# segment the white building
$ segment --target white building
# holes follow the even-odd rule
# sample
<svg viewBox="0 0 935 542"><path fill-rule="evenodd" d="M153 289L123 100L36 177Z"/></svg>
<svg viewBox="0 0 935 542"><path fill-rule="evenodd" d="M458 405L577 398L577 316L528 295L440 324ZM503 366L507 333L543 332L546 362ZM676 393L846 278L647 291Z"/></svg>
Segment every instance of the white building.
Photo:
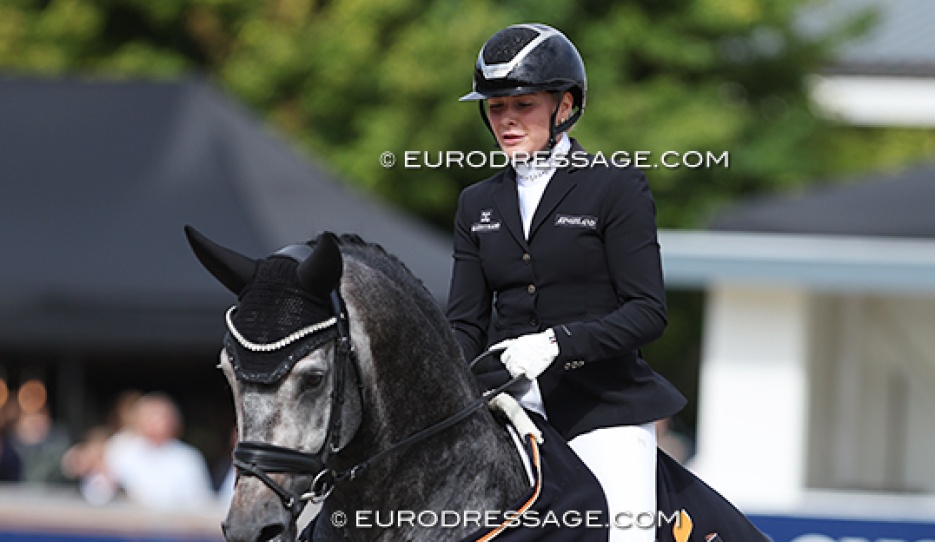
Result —
<svg viewBox="0 0 935 542"><path fill-rule="evenodd" d="M664 231L659 234L668 286L706 291L699 397L697 451L691 468L741 508L775 529L766 531L778 542L935 542L935 164L784 198L745 203L704 231ZM868 7L879 12L874 30L842 51L837 64L813 79L813 99L825 114L856 125L935 127L935 1L832 0L803 19L803 27L814 32Z"/></svg>

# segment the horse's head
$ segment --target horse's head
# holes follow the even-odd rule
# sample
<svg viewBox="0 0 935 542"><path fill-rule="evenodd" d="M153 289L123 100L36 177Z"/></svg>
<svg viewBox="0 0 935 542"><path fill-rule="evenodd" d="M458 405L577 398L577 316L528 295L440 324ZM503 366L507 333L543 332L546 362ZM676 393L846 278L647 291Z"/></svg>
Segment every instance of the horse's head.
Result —
<svg viewBox="0 0 935 542"><path fill-rule="evenodd" d="M334 483L333 456L351 441L361 422L361 404L358 369L349 340L349 324L340 293L343 259L333 235L324 233L315 244L291 245L264 259L255 260L216 244L188 226L185 231L196 255L209 272L238 297L238 303L227 312L228 332L219 364L230 384L234 400L240 441L234 455L238 478L229 514L223 525L227 540L295 540L295 520L308 498L325 497Z"/></svg>

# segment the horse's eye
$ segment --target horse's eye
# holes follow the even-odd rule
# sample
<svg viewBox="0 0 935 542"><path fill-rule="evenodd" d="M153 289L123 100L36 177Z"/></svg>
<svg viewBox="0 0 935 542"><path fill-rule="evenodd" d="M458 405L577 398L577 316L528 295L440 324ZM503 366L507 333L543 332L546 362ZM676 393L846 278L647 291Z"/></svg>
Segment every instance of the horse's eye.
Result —
<svg viewBox="0 0 935 542"><path fill-rule="evenodd" d="M313 373L309 373L303 376L302 385L303 389L306 389L318 387L322 383L324 376L322 373L314 372Z"/></svg>

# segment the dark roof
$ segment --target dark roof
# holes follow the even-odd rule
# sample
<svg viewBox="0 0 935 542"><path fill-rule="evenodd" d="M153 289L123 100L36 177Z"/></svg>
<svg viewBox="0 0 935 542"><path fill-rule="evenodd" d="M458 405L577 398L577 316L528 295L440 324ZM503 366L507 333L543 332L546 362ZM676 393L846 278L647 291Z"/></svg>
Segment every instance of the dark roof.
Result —
<svg viewBox="0 0 935 542"><path fill-rule="evenodd" d="M446 294L451 259L448 236L346 188L266 129L259 120L207 83L196 79L178 82L101 82L9 79L0 81L0 291L0 344L88 345L218 344L222 309L233 301L196 261L185 240L182 225L190 223L215 240L251 256L262 256L283 245L308 239L323 230L357 233L400 257L441 302Z"/></svg>
<svg viewBox="0 0 935 542"><path fill-rule="evenodd" d="M874 24L865 34L844 44L837 52L835 64L827 70L833 73L871 75L916 76L935 76L935 3L930 0L829 0L805 8L797 26L807 34L819 35L856 16L863 14L871 14Z"/></svg>
<svg viewBox="0 0 935 542"><path fill-rule="evenodd" d="M866 178L852 182L818 186L800 195L763 197L746 200L718 216L710 226L714 230L783 233L915 238L935 238L935 163L896 173Z"/></svg>

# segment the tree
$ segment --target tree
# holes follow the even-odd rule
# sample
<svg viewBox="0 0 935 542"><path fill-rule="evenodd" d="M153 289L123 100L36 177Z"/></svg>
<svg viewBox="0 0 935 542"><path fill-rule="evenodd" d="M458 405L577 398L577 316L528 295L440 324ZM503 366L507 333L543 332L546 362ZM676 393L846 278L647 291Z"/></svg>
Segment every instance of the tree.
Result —
<svg viewBox="0 0 935 542"><path fill-rule="evenodd" d="M592 152L652 152L649 175L658 203L662 227L698 227L720 206L743 194L797 186L844 170L901 162L933 149L931 136L907 148L902 135L876 131L871 135L842 128L810 112L805 77L819 69L850 26L821 39L800 37L792 21L806 1L712 0L551 3L517 0L512 2L427 0L280 0L269 2L232 0L9 0L0 6L0 69L44 75L175 78L193 72L204 73L262 114L301 149L323 161L344 178L448 230L459 189L494 171L466 167L430 168L444 151L491 151L492 139L479 122L476 107L456 100L470 88L471 70L480 45L494 32L512 22L536 20L560 27L579 47L588 65L590 92L587 111L574 133ZM665 151L728 153L727 161L710 168L663 168L658 160ZM420 170L402 167L403 151L426 152ZM860 154L860 162L848 162L849 148L871 145L889 152ZM389 169L379 159L386 150L396 154L397 164Z"/></svg>

